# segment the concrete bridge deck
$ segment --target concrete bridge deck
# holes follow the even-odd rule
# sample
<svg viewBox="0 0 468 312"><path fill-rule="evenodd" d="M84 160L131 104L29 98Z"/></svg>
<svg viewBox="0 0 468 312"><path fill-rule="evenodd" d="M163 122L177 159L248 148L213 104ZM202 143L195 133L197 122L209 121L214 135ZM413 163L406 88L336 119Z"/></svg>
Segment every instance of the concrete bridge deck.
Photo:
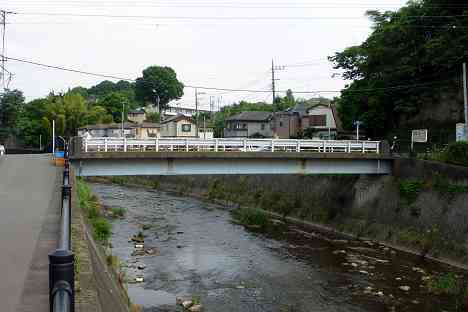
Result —
<svg viewBox="0 0 468 312"><path fill-rule="evenodd" d="M2 312L25 311L31 311L44 312L49 311L48 280L48 253L56 248L59 229L60 200L59 176L59 170L50 164L50 155L7 155L0 158L0 302Z"/></svg>
<svg viewBox="0 0 468 312"><path fill-rule="evenodd" d="M70 159L79 176L144 175L170 175L225 174L390 174L392 170L393 158L379 154L343 153L333 153L261 152L151 152L75 152Z"/></svg>

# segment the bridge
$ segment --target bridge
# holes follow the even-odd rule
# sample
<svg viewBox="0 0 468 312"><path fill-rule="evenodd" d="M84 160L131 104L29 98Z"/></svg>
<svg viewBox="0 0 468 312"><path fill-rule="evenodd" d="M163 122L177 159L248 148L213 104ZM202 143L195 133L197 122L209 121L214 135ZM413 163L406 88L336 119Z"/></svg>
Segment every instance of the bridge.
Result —
<svg viewBox="0 0 468 312"><path fill-rule="evenodd" d="M393 159L386 154L382 141L338 141L304 140L248 139L209 139L158 138L142 140L123 138L76 138L72 139L71 165L76 169L77 176L176 175L266 174L375 174L380 175L391 174Z"/></svg>

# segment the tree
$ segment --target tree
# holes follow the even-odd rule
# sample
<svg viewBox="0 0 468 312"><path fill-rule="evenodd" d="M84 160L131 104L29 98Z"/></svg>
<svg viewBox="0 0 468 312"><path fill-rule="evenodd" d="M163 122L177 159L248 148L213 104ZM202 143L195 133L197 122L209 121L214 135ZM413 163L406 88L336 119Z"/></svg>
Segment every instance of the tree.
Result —
<svg viewBox="0 0 468 312"><path fill-rule="evenodd" d="M4 94L0 96L0 127L8 129L14 129L16 119L18 114L22 108L25 99L22 92L18 90L7 90Z"/></svg>
<svg viewBox="0 0 468 312"><path fill-rule="evenodd" d="M465 47L468 40L468 33L464 30L468 25L468 19L458 17L467 13L462 1L427 0L423 1L411 1L396 12L367 11L367 15L374 24L373 31L363 44L350 47L329 58L334 64L336 69L343 69L343 78L353 81L343 90L339 101L339 113L345 127L351 130L353 121L357 119L365 120L365 129L373 136L383 136L393 129L399 128L417 117L423 109L428 109L428 103L435 105L442 103L441 94L454 98L459 97L459 87L457 82L460 70L460 56L464 54ZM424 123L439 127L433 123L428 121ZM426 16L432 18L415 18L419 16Z"/></svg>
<svg viewBox="0 0 468 312"><path fill-rule="evenodd" d="M160 114L156 112L152 113L147 113L146 116L146 120L153 123L159 123L160 121Z"/></svg>
<svg viewBox="0 0 468 312"><path fill-rule="evenodd" d="M184 86L177 78L175 71L169 67L152 66L147 68L143 71L143 76L137 79L135 89L135 93L137 101L145 102L156 103L159 96L159 104L162 109L166 108L169 102L173 100L179 99L183 96L184 92L183 93Z"/></svg>

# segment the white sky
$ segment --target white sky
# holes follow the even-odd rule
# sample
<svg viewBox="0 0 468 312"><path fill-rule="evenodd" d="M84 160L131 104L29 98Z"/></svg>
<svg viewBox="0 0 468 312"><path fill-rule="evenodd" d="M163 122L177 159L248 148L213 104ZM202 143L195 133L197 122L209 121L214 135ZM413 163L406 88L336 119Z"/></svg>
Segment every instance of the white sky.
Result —
<svg viewBox="0 0 468 312"><path fill-rule="evenodd" d="M289 67L277 73L277 90L285 90L290 88L294 91L317 91L340 90L346 84L338 77L330 77L336 72L326 58L349 46L360 44L370 33L370 24L364 14L367 9L396 9L405 4L404 0L181 0L142 0L137 2L123 0L0 0L0 8L23 13L60 13L141 16L136 18L76 17L26 14L8 15L6 37L6 55L53 65L75 68L91 72L131 78L138 77L143 69L151 65L161 65L173 67L182 82L187 85L239 89L271 90L271 59L279 66L299 64L304 66ZM7 69L15 74L9 88L23 90L28 100L47 95L51 90L60 91L80 85L89 87L100 82L103 78L59 71L11 61L7 61ZM210 95L220 99L223 106L241 100L272 102L271 93L257 93L205 91L205 95L200 95L200 105L208 110ZM194 107L194 89L185 88L185 96L179 101L181 106ZM295 95L308 98L320 95L330 97L339 94L325 93Z"/></svg>

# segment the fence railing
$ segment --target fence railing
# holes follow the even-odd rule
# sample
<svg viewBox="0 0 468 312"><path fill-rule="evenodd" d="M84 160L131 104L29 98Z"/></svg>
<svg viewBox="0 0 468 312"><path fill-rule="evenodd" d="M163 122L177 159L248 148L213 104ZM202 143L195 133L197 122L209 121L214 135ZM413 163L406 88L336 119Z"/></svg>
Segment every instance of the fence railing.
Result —
<svg viewBox="0 0 468 312"><path fill-rule="evenodd" d="M81 152L127 152L131 151L180 152L290 152L340 153L369 153L380 154L381 150L380 145L381 141L368 141L304 140L272 139L207 139L185 138L165 138L143 139L117 138L82 138Z"/></svg>
<svg viewBox="0 0 468 312"><path fill-rule="evenodd" d="M74 312L74 255L71 249L71 199L70 170L68 158L68 150L65 146L65 159L63 175L63 180L61 196L61 207L60 234L58 248L49 255L49 303L51 312Z"/></svg>

